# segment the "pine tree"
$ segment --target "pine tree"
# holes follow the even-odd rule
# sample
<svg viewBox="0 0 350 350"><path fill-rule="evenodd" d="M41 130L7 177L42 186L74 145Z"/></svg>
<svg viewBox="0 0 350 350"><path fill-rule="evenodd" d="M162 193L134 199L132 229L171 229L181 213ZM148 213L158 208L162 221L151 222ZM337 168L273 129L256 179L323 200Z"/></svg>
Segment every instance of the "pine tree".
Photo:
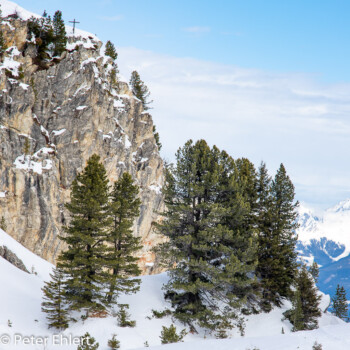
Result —
<svg viewBox="0 0 350 350"><path fill-rule="evenodd" d="M291 289L296 273L297 269L295 248L296 238L295 230L297 226L296 222L298 202L294 203L294 187L285 170L282 163L273 181L269 176L265 164L262 164L259 170L258 191L258 207L257 212L259 236L259 250L258 248L259 261L257 269L257 274L261 282L263 297L262 306L265 311L269 311L272 303L280 307L282 297L287 298L291 296Z"/></svg>
<svg viewBox="0 0 350 350"><path fill-rule="evenodd" d="M48 52L49 50L49 46L53 44L54 37L52 24L51 17L47 15L46 11L44 11L43 16L40 18L31 17L27 22L28 34L27 39L31 42L33 34L34 36L36 45L37 53L37 57L41 60L50 59Z"/></svg>
<svg viewBox="0 0 350 350"><path fill-rule="evenodd" d="M116 350L120 348L120 342L121 341L117 340L116 335L113 335L112 339L108 340L108 347L113 350Z"/></svg>
<svg viewBox="0 0 350 350"><path fill-rule="evenodd" d="M84 336L80 337L80 344L77 349L78 350L97 350L99 347L99 343L96 343L95 339L92 337L90 335L87 331Z"/></svg>
<svg viewBox="0 0 350 350"><path fill-rule="evenodd" d="M279 242L279 257L278 257L280 269L274 277L278 287L276 291L281 297L288 297L291 293L291 289L297 270L297 264L296 260L297 254L295 250L295 246L297 238L295 231L298 226L296 222L297 214L296 210L299 204L298 202L294 202L295 193L294 186L286 172L284 165L282 163L277 172L271 187L273 202L273 225L274 235L276 235Z"/></svg>
<svg viewBox="0 0 350 350"><path fill-rule="evenodd" d="M67 250L62 252L58 259L58 265L67 274L66 289L67 297L71 304L71 308L74 310L86 309L87 312L97 310L105 310L105 296L103 293L103 289L109 281L105 269L105 253L107 249L105 242L107 230L111 223L108 217L109 210L108 195L109 186L105 168L100 162L99 156L93 155L88 161L87 165L82 173L78 174L72 184L71 197L71 201L66 206L70 213L71 219L69 226L65 228L66 236L59 237L68 245Z"/></svg>
<svg viewBox="0 0 350 350"><path fill-rule="evenodd" d="M333 308L333 314L346 322L348 322L349 318L349 313L346 292L343 286L340 286L338 283L335 296L332 298Z"/></svg>
<svg viewBox="0 0 350 350"><path fill-rule="evenodd" d="M195 143L190 140L176 154L177 163L175 168L169 167L166 171L166 184L164 188L165 201L167 209L163 214L164 219L158 227L160 233L167 237L168 241L160 245L157 250L163 262L170 270L168 284L164 286L166 297L170 299L175 310L173 316L180 321L190 326L194 332L196 325L213 329L225 324L227 329L232 326L230 321L236 317L236 311L245 300L244 289L252 283L247 277L254 269L254 254L253 233L244 231L245 215L249 214L249 204L245 202L237 182L234 160L225 152L221 152L215 147L211 150L203 139ZM219 300L223 308L217 307Z"/></svg>
<svg viewBox="0 0 350 350"><path fill-rule="evenodd" d="M5 41L2 30L1 29L0 27L0 59L2 57L6 50L6 46ZM2 15L1 4L0 6L0 25L1 27L2 21Z"/></svg>
<svg viewBox="0 0 350 350"><path fill-rule="evenodd" d="M153 129L153 133L156 143L158 147L159 152L160 151L162 147L162 145L160 141L159 133L156 131L156 127L154 124Z"/></svg>
<svg viewBox="0 0 350 350"><path fill-rule="evenodd" d="M319 273L319 269L318 265L314 260L311 266L310 265L309 271L312 276L314 279L315 283L318 283Z"/></svg>
<svg viewBox="0 0 350 350"><path fill-rule="evenodd" d="M110 57L114 60L116 60L118 56L118 55L115 48L114 44L110 41L108 40L106 44L105 51L105 55Z"/></svg>
<svg viewBox="0 0 350 350"><path fill-rule="evenodd" d="M62 330L68 328L68 322L69 320L67 307L65 299L64 285L65 281L65 274L59 268L55 268L50 276L52 281L46 282L42 290L44 294L42 305L42 311L46 313L47 315L48 324L49 328L53 327L57 329Z"/></svg>
<svg viewBox="0 0 350 350"><path fill-rule="evenodd" d="M257 208L257 223L259 239L258 252L258 265L256 271L257 276L260 280L260 284L262 289L262 299L261 303L263 310L267 312L271 310L271 303L275 303L279 305L279 298L276 294L278 289L277 281L275 281L274 277L278 272L280 267L279 256L279 243L278 236L274 234L273 227L273 200L271 192L271 178L268 173L265 163L262 163L258 172L258 178L257 193L258 197Z"/></svg>
<svg viewBox="0 0 350 350"><path fill-rule="evenodd" d="M298 273L296 280L296 286L297 292L295 293L295 297L293 305L293 309L286 312L285 315L292 323L295 331L304 330L310 330L318 328L318 319L321 315L321 311L319 307L320 300L321 298L318 294L317 288L315 287L313 278L312 277L305 266L302 266Z"/></svg>
<svg viewBox="0 0 350 350"><path fill-rule="evenodd" d="M154 101L149 101L149 99L150 93L148 88L145 84L141 79L139 74L137 71L133 71L131 75L130 84L133 93L142 103L144 110L148 110L149 109L148 105Z"/></svg>
<svg viewBox="0 0 350 350"><path fill-rule="evenodd" d="M129 307L129 305L127 304L120 304L119 307L120 308L119 312L117 316L118 320L118 325L121 327L130 327L132 328L136 326L136 321L130 320L130 315L127 311L127 310Z"/></svg>
<svg viewBox="0 0 350 350"><path fill-rule="evenodd" d="M54 52L54 56L60 56L62 52L66 49L67 39L66 31L64 22L62 18L62 12L60 11L56 11L54 15L52 23L53 25L53 34Z"/></svg>
<svg viewBox="0 0 350 350"><path fill-rule="evenodd" d="M137 198L139 190L137 185L133 185L133 180L130 174L125 172L115 184L110 195L110 205L111 227L105 240L110 244L106 252L106 267L112 271L112 274L107 276L109 280L109 290L107 298L108 304L115 303L119 293L136 293L139 289L140 279L135 278L131 278L141 273L137 263L138 259L135 255L142 247L140 244L140 238L134 236L132 228L135 218L139 216L141 201Z"/></svg>
<svg viewBox="0 0 350 350"><path fill-rule="evenodd" d="M300 290L295 291L295 296L293 302L293 308L290 315L290 320L293 325L292 331L294 332L306 329L305 328L304 317L301 298L300 294Z"/></svg>
<svg viewBox="0 0 350 350"><path fill-rule="evenodd" d="M6 46L5 41L2 30L0 28L0 56L1 58L4 54L6 50Z"/></svg>
<svg viewBox="0 0 350 350"><path fill-rule="evenodd" d="M186 331L184 330L181 331L180 334L177 334L177 332L176 328L172 323L168 328L164 326L162 326L161 337L160 335L161 343L163 344L167 344L181 342L185 335L186 335Z"/></svg>

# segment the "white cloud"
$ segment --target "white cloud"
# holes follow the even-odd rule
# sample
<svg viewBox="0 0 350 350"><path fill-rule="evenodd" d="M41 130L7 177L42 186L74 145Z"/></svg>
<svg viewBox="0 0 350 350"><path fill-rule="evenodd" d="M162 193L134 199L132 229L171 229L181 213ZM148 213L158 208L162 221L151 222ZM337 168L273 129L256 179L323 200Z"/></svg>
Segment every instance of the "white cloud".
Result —
<svg viewBox="0 0 350 350"><path fill-rule="evenodd" d="M213 63L187 58L177 58L131 48L119 48L119 64L122 74L129 74L136 68L151 91L154 109L151 111L162 141L164 157L173 161L175 151L190 138L195 139L204 138L210 143L228 151L234 158L247 157L258 165L263 159L272 173L283 161L296 186L297 194L300 199L308 203L325 206L334 204L338 200L346 198L350 189L350 164L349 160L350 140L350 84L334 85L321 84L311 75L290 73L280 74Z"/></svg>
<svg viewBox="0 0 350 350"><path fill-rule="evenodd" d="M194 34L198 34L207 33L211 31L211 28L206 26L193 26L191 27L187 27L182 29L185 31Z"/></svg>

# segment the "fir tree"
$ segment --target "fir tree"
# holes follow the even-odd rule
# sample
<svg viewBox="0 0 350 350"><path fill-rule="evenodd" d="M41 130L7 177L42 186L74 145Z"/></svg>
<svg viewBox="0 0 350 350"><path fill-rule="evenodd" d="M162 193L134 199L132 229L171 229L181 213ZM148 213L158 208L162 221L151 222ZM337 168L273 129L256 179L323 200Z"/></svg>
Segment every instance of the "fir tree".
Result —
<svg viewBox="0 0 350 350"><path fill-rule="evenodd" d="M297 276L296 281L296 290L295 297L293 305L293 309L286 312L285 316L292 322L294 331L305 330L310 330L318 328L318 319L321 315L321 311L319 305L321 297L318 296L317 289L314 284L314 281L312 277L305 266L302 266Z"/></svg>
<svg viewBox="0 0 350 350"><path fill-rule="evenodd" d="M134 321L130 320L130 315L127 311L127 310L129 307L129 305L127 304L120 304L119 307L119 312L117 316L118 320L118 325L121 327L130 327L132 328L136 326L136 321Z"/></svg>
<svg viewBox="0 0 350 350"><path fill-rule="evenodd" d="M6 46L5 41L2 30L1 29L0 27L0 58L1 57L2 57L6 50ZM1 26L2 22L2 15L1 4L0 6L0 26Z"/></svg>
<svg viewBox="0 0 350 350"><path fill-rule="evenodd" d="M177 332L176 328L172 323L168 328L164 326L163 325L160 338L162 344L176 343L182 341L182 340L186 334L186 331L184 330L181 331L180 334L177 334Z"/></svg>
<svg viewBox="0 0 350 350"><path fill-rule="evenodd" d="M318 265L314 260L311 266L310 265L309 271L312 276L313 277L316 284L318 283L319 273L319 269Z"/></svg>
<svg viewBox="0 0 350 350"><path fill-rule="evenodd" d="M66 49L67 39L66 31L64 22L62 18L62 12L60 11L56 11L54 15L52 23L53 25L53 34L54 52L54 56L60 56L62 52Z"/></svg>
<svg viewBox="0 0 350 350"><path fill-rule="evenodd" d="M332 298L333 308L333 314L348 323L349 317L348 305L347 301L346 292L343 286L340 286L338 283L335 296Z"/></svg>
<svg viewBox="0 0 350 350"><path fill-rule="evenodd" d="M48 53L50 44L51 46L54 38L53 35L53 29L52 24L51 17L47 15L46 11L44 11L43 16L40 18L31 17L28 21L27 24L28 31L28 35L27 39L31 42L34 35L37 52L37 57L41 60L49 59L50 58Z"/></svg>
<svg viewBox="0 0 350 350"><path fill-rule="evenodd" d="M80 337L80 344L77 349L78 350L97 350L99 347L99 343L96 343L95 339L92 337L90 335L87 331L84 336Z"/></svg>
<svg viewBox="0 0 350 350"><path fill-rule="evenodd" d="M1 29L0 27L0 56L1 58L4 54L6 50L6 46L5 41L2 30Z"/></svg>
<svg viewBox="0 0 350 350"><path fill-rule="evenodd" d="M249 215L249 204L245 202L237 182L234 161L225 152L221 152L215 147L211 150L203 139L195 143L190 140L178 151L176 168L168 168L166 172L166 184L164 188L165 201L167 209L162 224L158 226L160 232L169 239L158 247L158 251L163 262L170 268L170 281L165 287L166 297L170 299L174 308L174 317L195 330L195 325L213 329L225 324L227 329L232 326L230 322L237 316L236 311L245 299L244 291L251 283L247 275L254 271L255 254L253 240L253 231L244 231L245 215ZM219 299L223 308L217 307Z"/></svg>
<svg viewBox="0 0 350 350"><path fill-rule="evenodd" d="M131 75L130 84L133 93L142 103L144 110L148 110L149 109L148 105L154 101L149 101L149 99L150 93L148 88L145 84L141 79L139 74L137 71L133 71Z"/></svg>
<svg viewBox="0 0 350 350"><path fill-rule="evenodd" d="M116 60L118 56L118 55L115 48L114 44L110 41L108 40L106 44L105 51L105 55L110 57L114 60Z"/></svg>
<svg viewBox="0 0 350 350"><path fill-rule="evenodd" d="M162 145L160 141L159 133L156 131L156 127L154 124L153 129L153 133L156 143L158 147L159 152L160 151L162 147Z"/></svg>
<svg viewBox="0 0 350 350"><path fill-rule="evenodd" d="M286 316L289 316L290 321L293 325L292 331L294 332L306 329L305 328L304 317L301 298L300 294L300 290L297 289L294 296L293 303L293 308L290 312L290 316L287 312Z"/></svg>
<svg viewBox="0 0 350 350"><path fill-rule="evenodd" d="M287 298L291 296L291 289L296 273L297 269L295 248L296 238L295 230L297 226L296 221L297 214L296 209L298 202L294 203L294 187L285 170L282 163L273 181L269 176L265 164L262 164L259 170L258 191L258 207L257 212L259 236L258 262L257 274L261 282L263 297L262 305L266 312L271 309L271 303L280 306L282 297Z"/></svg>
<svg viewBox="0 0 350 350"><path fill-rule="evenodd" d="M65 284L65 275L60 269L56 268L50 276L52 281L46 282L42 290L44 294L42 305L42 311L46 313L47 315L48 324L49 328L53 327L57 329L62 330L68 328L68 320L69 322L67 306L65 299L64 282Z"/></svg>
<svg viewBox="0 0 350 350"><path fill-rule="evenodd" d="M273 202L273 218L274 222L273 226L274 234L277 235L279 243L279 259L280 269L274 277L278 285L276 292L283 297L287 297L290 295L291 287L294 281L297 270L297 264L296 260L297 254L295 250L295 246L297 238L295 231L298 226L296 222L297 214L296 210L299 204L298 202L294 202L295 193L294 186L286 172L284 165L282 163L277 172L271 187Z"/></svg>
<svg viewBox="0 0 350 350"><path fill-rule="evenodd" d="M110 244L105 254L106 260L106 267L110 269L112 273L106 277L109 279L109 290L107 298L108 305L116 301L116 297L121 293L136 293L139 289L140 279L130 277L140 275L140 270L137 263L138 259L134 254L141 249L140 238L134 236L132 228L135 218L139 216L141 201L137 198L139 190L138 186L134 185L131 175L125 172L115 184L110 195L110 205L111 227L105 240Z"/></svg>
<svg viewBox="0 0 350 350"><path fill-rule="evenodd" d="M66 236L59 237L68 245L67 250L62 252L58 259L59 263L58 265L67 274L66 289L67 297L71 304L71 308L77 310L86 309L87 313L94 310L104 310L105 297L103 294L103 289L109 281L105 272L105 253L107 249L105 242L107 230L111 223L108 217L109 208L108 197L109 186L105 168L100 162L99 156L93 155L88 161L87 165L82 173L78 174L72 184L71 197L71 201L66 206L70 213L71 219L69 226L65 228Z"/></svg>
<svg viewBox="0 0 350 350"><path fill-rule="evenodd" d="M273 200L271 192L271 178L268 173L265 163L262 163L259 169L258 175L257 196L258 194L257 211L257 222L259 242L258 249L258 265L256 271L257 276L259 277L262 290L262 299L261 304L264 311L271 311L271 303L275 303L279 305L279 297L276 295L278 287L274 277L279 270L279 243L278 236L274 234L273 227Z"/></svg>
<svg viewBox="0 0 350 350"><path fill-rule="evenodd" d="M116 335L113 335L112 339L108 340L108 347L113 350L116 350L120 348L120 342L121 341L117 340Z"/></svg>

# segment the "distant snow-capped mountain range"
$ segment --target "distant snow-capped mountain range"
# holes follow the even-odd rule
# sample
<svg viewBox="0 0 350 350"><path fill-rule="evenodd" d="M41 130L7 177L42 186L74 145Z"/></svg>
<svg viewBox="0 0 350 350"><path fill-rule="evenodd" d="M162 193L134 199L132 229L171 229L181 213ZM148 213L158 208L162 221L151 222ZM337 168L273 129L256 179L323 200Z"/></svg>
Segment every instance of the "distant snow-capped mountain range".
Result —
<svg viewBox="0 0 350 350"><path fill-rule="evenodd" d="M327 210L321 215L316 215L309 209L304 206L300 206L298 219L299 227L297 231L298 235L297 251L301 259L309 265L315 260L320 268L320 275L318 285L321 291L333 295L335 291L337 284L341 284L348 292L348 299L350 299L350 202L350 198Z"/></svg>

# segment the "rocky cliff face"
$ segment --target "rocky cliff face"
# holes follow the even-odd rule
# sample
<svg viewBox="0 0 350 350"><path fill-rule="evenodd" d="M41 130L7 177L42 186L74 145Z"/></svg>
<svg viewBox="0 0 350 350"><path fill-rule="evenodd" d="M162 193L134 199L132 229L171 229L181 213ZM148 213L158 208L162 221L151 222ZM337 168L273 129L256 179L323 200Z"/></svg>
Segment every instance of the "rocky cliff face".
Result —
<svg viewBox="0 0 350 350"><path fill-rule="evenodd" d="M115 84L109 76L113 61L102 54L101 43L97 38L87 35L70 37L66 52L42 69L35 62L35 46L27 38L26 21L7 18L1 25L8 48L0 64L0 216L5 218L8 233L30 250L53 263L63 246L58 237L70 217L63 204L69 200L71 184L77 173L83 170L89 157L95 153L101 157L111 182L115 181L125 171L130 172L140 188L140 196L142 201L141 214L134 226L135 235L142 237L144 247L140 257L140 263L146 273L155 258L149 249L160 239L153 231L152 223L158 219L156 212L163 209L161 190L163 182L163 166L153 134L153 123L151 115L143 110L142 104L132 94L127 83L118 80Z"/></svg>

